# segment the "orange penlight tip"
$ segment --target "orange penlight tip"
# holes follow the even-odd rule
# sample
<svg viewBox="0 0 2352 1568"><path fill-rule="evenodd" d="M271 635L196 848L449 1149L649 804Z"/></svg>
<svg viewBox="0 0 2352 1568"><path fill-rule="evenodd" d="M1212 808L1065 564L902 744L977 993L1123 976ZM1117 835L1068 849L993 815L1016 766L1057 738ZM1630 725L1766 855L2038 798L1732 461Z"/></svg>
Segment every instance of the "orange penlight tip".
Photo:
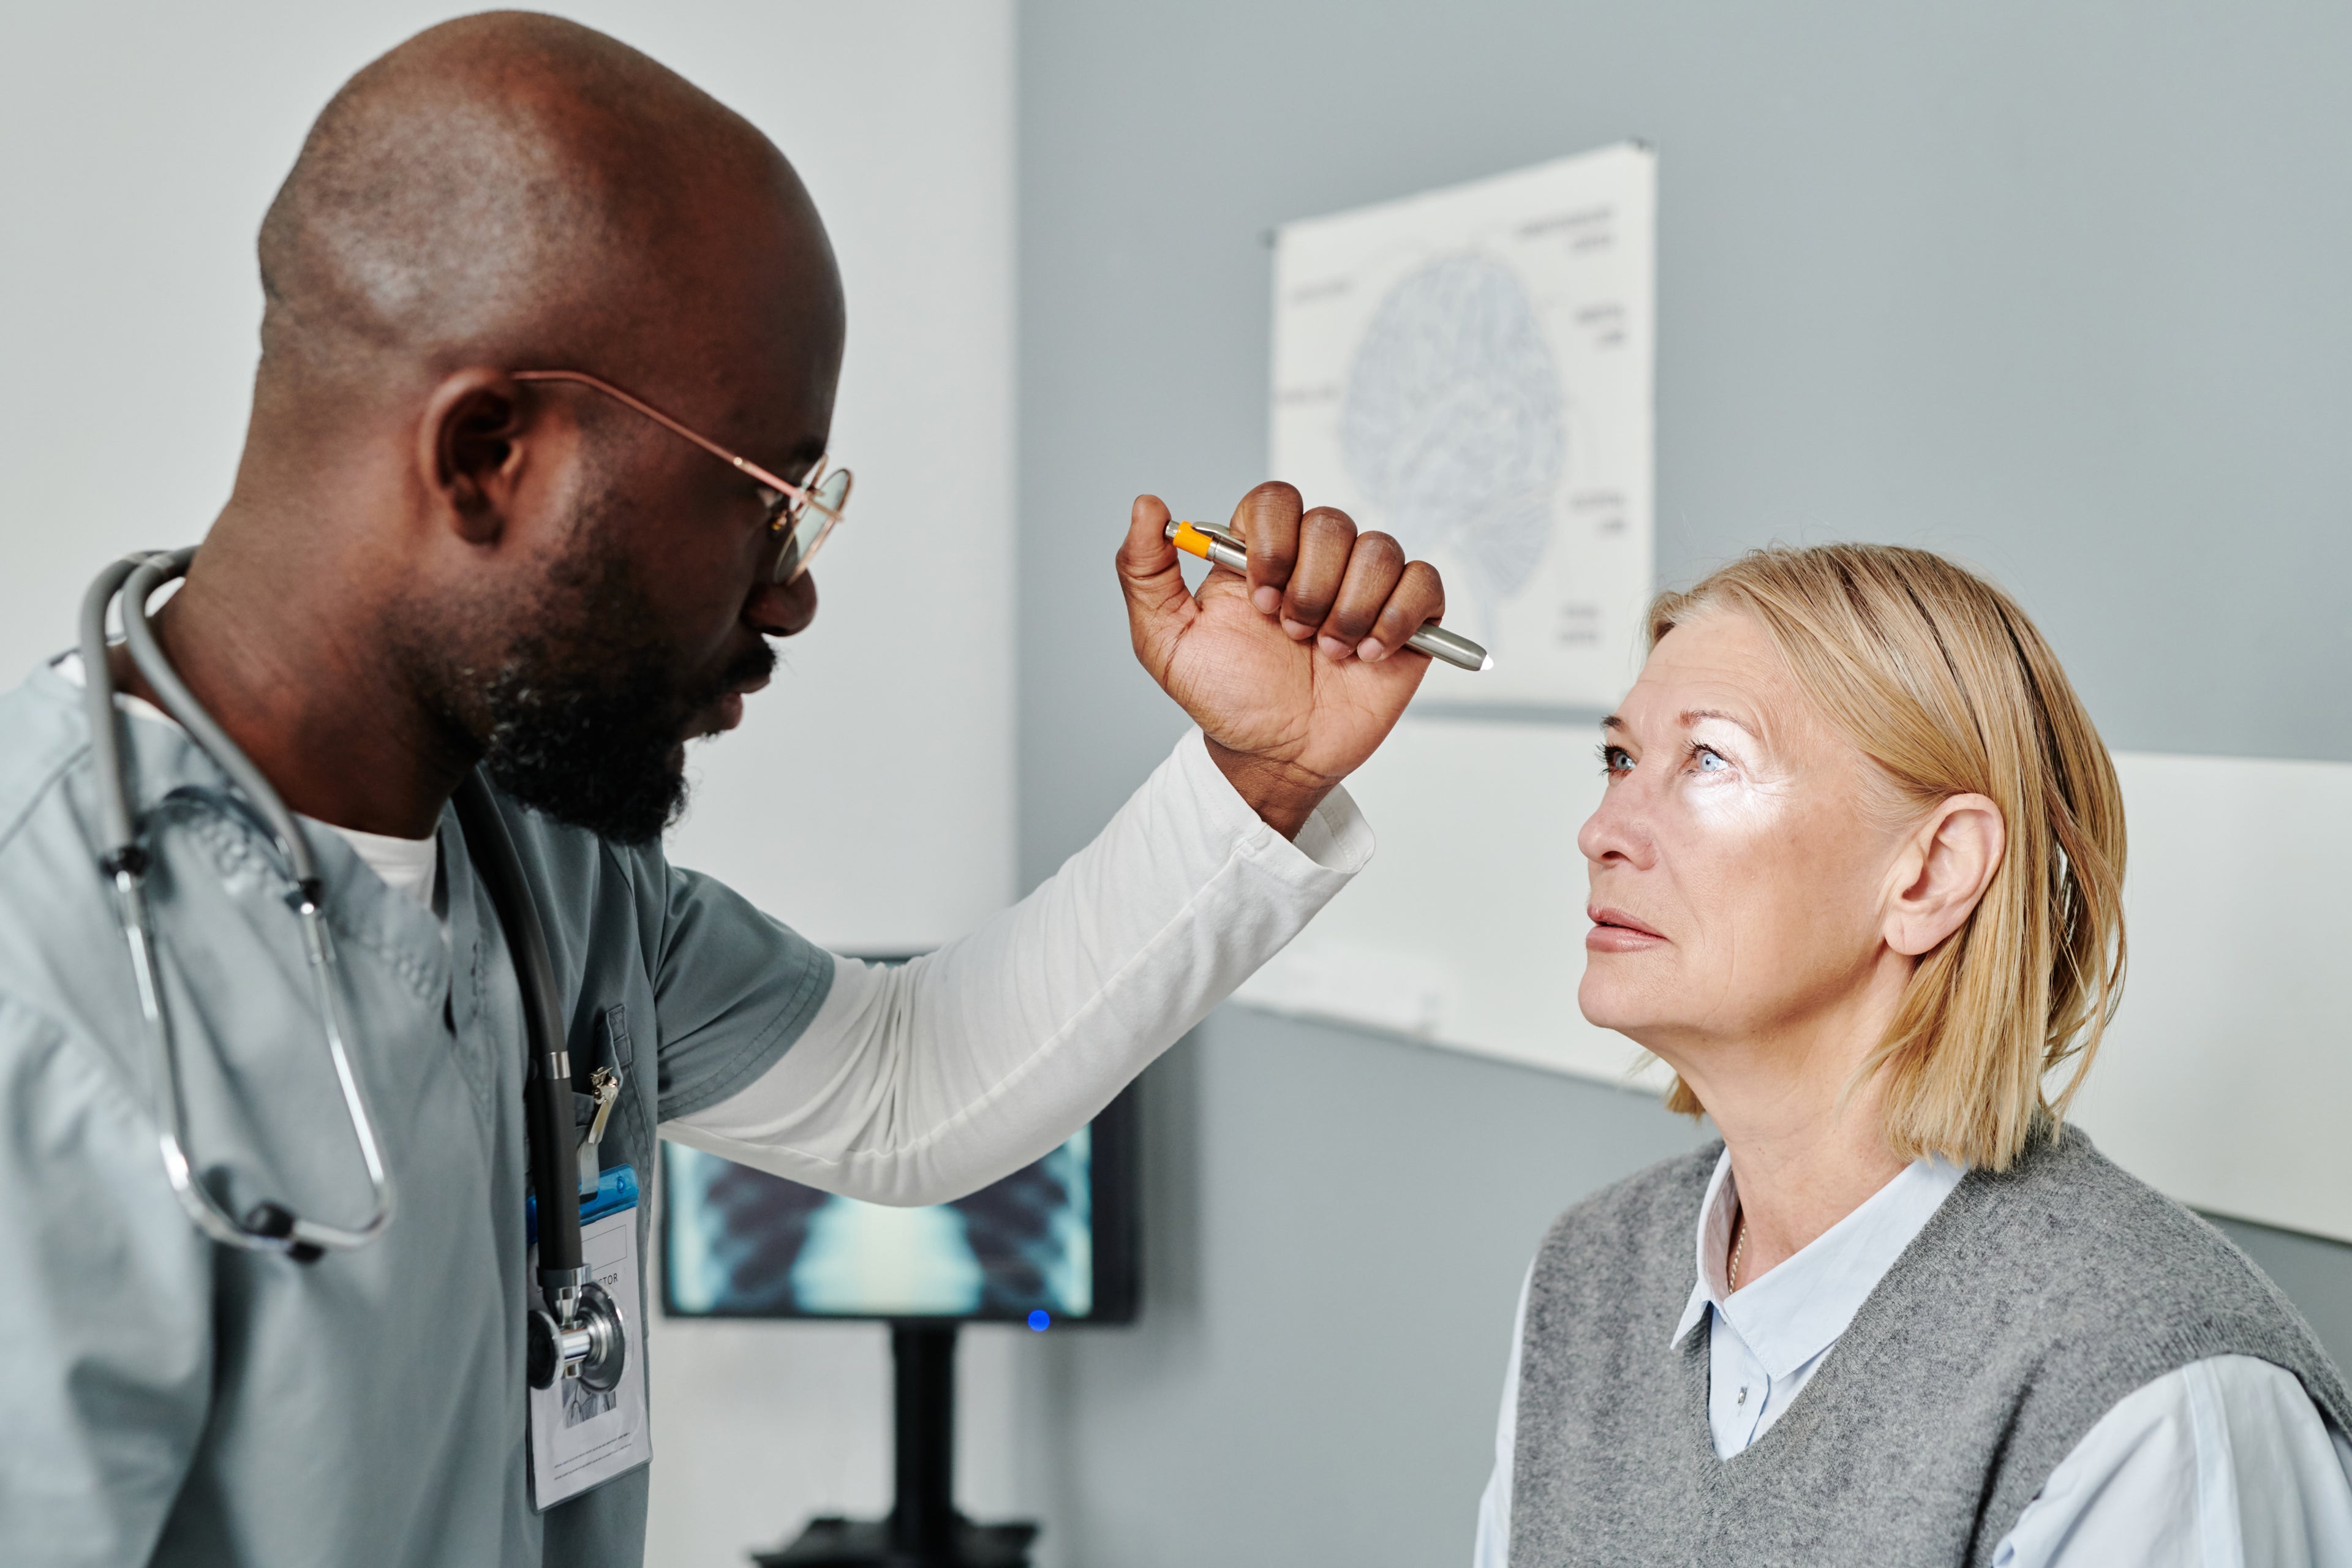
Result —
<svg viewBox="0 0 2352 1568"><path fill-rule="evenodd" d="M1171 537L1172 542L1179 550L1207 560L1211 553L1211 539L1189 521L1179 521Z"/></svg>

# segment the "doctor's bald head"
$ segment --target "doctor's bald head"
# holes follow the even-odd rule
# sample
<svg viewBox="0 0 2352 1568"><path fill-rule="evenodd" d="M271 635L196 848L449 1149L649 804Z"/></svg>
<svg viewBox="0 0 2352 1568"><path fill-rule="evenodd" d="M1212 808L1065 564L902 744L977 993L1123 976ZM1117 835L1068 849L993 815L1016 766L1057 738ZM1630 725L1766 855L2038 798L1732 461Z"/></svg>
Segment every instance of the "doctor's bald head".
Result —
<svg viewBox="0 0 2352 1568"><path fill-rule="evenodd" d="M328 643L365 679L413 697L428 717L432 746L551 815L625 839L652 837L684 804L684 741L729 727L775 660L764 639L800 631L814 614L814 584L777 581L788 509L752 470L797 485L824 455L845 331L841 283L822 222L786 158L750 122L659 63L588 27L532 13L494 13L451 21L410 39L355 74L321 112L262 224L258 247L266 306L252 425L234 500L199 553L185 592L285 605L317 595L338 627Z"/></svg>
<svg viewBox="0 0 2352 1568"><path fill-rule="evenodd" d="M815 208L784 156L750 122L660 64L610 37L557 17L495 12L449 22L410 39L355 74L322 111L262 225L258 249L265 296L265 360L326 370L383 368L394 361L441 370L469 363L594 363L614 379L667 374L740 380L747 348L819 372L837 363L842 314L839 279Z"/></svg>

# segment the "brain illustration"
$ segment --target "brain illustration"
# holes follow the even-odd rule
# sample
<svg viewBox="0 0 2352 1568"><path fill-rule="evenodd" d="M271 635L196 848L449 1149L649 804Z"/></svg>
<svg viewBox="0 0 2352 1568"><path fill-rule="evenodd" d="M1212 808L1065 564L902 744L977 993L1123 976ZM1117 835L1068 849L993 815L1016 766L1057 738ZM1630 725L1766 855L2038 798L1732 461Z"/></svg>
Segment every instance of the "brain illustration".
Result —
<svg viewBox="0 0 2352 1568"><path fill-rule="evenodd" d="M1512 271L1479 255L1442 258L1406 278L1381 301L1357 348L1339 417L1343 457L1353 480L1385 510L1385 524L1413 554L1441 544L1465 565L1475 600L1492 606L1525 588L1549 542L1553 500L1566 460L1565 424L1557 367L1527 293Z"/></svg>

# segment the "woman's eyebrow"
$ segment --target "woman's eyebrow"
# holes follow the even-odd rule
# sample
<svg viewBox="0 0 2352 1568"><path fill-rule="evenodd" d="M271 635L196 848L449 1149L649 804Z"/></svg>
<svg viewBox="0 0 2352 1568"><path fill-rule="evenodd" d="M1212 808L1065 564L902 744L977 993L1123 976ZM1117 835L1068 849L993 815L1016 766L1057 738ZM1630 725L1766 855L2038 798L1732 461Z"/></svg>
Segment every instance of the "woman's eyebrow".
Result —
<svg viewBox="0 0 2352 1568"><path fill-rule="evenodd" d="M1760 733L1752 723L1738 715L1725 710L1711 709L1684 710L1677 717L1683 727L1689 728L1701 720L1719 720L1729 723L1761 740ZM1605 733L1616 731L1631 734L1631 727L1621 716L1612 713L1600 720L1600 728Z"/></svg>
<svg viewBox="0 0 2352 1568"><path fill-rule="evenodd" d="M1678 717L1686 729L1701 720L1714 719L1730 723L1755 736L1758 732L1751 723L1738 715L1724 710L1709 709L1685 710Z"/></svg>

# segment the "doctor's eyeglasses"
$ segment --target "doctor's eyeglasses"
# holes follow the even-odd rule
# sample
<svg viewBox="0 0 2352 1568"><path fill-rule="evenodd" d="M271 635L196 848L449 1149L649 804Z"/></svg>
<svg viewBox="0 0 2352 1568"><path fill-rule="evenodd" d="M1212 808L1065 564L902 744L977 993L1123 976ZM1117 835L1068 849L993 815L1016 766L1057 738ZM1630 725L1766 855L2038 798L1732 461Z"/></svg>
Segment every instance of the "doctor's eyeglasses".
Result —
<svg viewBox="0 0 2352 1568"><path fill-rule="evenodd" d="M778 557L769 576L775 584L789 584L801 575L840 521L852 486L852 474L845 468L828 469L821 458L803 484L794 484L710 440L627 392L586 373L565 370L513 372L513 379L522 382L567 382L581 384L615 400L667 428L743 473L761 490L768 507L768 527L777 537Z"/></svg>

